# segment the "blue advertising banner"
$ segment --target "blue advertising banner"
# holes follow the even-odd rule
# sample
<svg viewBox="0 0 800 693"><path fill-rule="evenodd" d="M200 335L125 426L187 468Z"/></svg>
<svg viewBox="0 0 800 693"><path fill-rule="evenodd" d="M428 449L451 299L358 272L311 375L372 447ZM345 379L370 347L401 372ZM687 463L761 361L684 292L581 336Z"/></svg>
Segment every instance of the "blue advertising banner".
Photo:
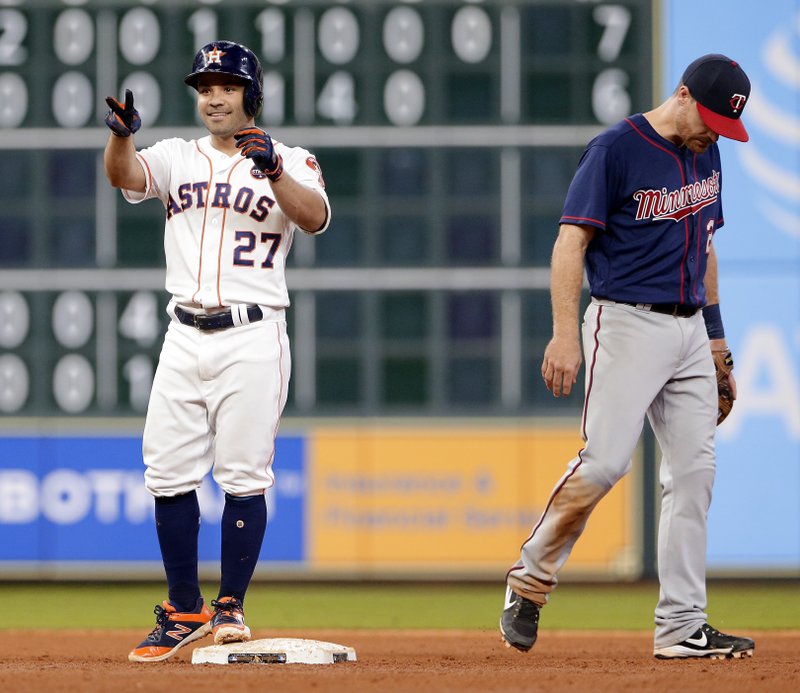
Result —
<svg viewBox="0 0 800 693"><path fill-rule="evenodd" d="M686 65L702 53L723 53L741 63L751 80L753 92L742 116L751 138L747 144L720 139L723 163L722 196L726 223L714 240L719 262L721 304L727 341L734 355L738 397L731 416L717 431L718 470L709 522L709 568L733 572L753 569L798 574L800 562L800 0L771 0L756 7L746 0L708 0L702 3L674 0L664 3L667 53L663 97L675 88Z"/></svg>
<svg viewBox="0 0 800 693"><path fill-rule="evenodd" d="M709 523L709 562L711 567L734 569L755 565L765 569L800 569L800 393L800 325L800 276L747 276L741 275L726 288L726 303L735 306L745 303L750 293L764 290L782 299L762 305L756 314L725 321L732 324L729 341L734 351L738 398L731 415L718 429L717 444L718 451L717 474Z"/></svg>
<svg viewBox="0 0 800 693"><path fill-rule="evenodd" d="M0 565L5 561L24 562L161 561L153 519L153 500L144 487L140 437L45 437L0 437ZM276 484L267 494L268 526L261 561L302 562L305 555L305 440L299 437L278 438L276 452ZM201 561L219 560L220 552L219 522L224 504L224 495L209 476L198 491L201 513L199 556Z"/></svg>

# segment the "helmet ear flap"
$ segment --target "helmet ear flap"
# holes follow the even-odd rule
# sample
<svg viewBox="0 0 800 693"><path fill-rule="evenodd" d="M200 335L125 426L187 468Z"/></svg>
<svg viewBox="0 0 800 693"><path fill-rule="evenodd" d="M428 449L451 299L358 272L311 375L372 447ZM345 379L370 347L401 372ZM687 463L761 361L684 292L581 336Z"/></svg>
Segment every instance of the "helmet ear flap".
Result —
<svg viewBox="0 0 800 693"><path fill-rule="evenodd" d="M263 80L261 67L256 59L257 68L255 78L249 80L245 93L245 110L248 115L255 119L261 112L263 104Z"/></svg>
<svg viewBox="0 0 800 693"><path fill-rule="evenodd" d="M248 115L254 118L257 118L261 112L263 104L263 93L260 92L256 95L255 95L249 99L245 97L245 110Z"/></svg>

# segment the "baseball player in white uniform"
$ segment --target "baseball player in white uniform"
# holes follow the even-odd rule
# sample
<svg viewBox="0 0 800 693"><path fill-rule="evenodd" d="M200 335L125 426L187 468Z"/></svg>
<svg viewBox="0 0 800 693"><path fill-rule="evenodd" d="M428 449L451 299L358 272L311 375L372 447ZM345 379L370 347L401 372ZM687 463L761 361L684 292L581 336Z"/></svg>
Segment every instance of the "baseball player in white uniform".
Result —
<svg viewBox="0 0 800 693"><path fill-rule="evenodd" d="M168 586L168 599L155 607L156 627L129 655L131 662L165 661L186 644L213 632L215 644L248 640L251 632L244 622L243 602L259 556L266 525L265 490L273 485L274 446L290 375L290 352L284 313L289 303L284 270L295 229L317 235L327 228L331 215L320 167L311 152L277 142L254 124L263 100L261 66L252 51L236 42L216 41L201 48L184 82L197 90L197 109L209 134L197 140L168 139L137 152L132 136L142 124L129 90L123 103L109 96L106 122L111 130L104 156L106 176L131 204L157 198L165 207L166 290L172 295L167 310L171 317L152 388L143 437L146 488L154 497L156 525ZM218 597L207 607L198 586L197 549L200 518L196 490L209 470L226 495L222 519L221 578Z"/></svg>

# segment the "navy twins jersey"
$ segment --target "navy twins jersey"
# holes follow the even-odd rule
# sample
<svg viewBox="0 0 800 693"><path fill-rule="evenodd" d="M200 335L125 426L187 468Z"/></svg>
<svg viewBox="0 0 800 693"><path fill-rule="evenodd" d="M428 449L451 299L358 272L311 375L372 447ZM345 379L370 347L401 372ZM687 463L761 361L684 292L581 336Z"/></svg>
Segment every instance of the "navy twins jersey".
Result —
<svg viewBox="0 0 800 693"><path fill-rule="evenodd" d="M592 295L619 301L649 303L677 303L700 307L706 304L704 278L713 234L722 224L720 154L714 143L701 155L679 147L658 135L642 114L636 114L611 127L591 141L584 152L566 198L560 223L592 226L598 229L588 247L585 262Z"/></svg>
<svg viewBox="0 0 800 693"><path fill-rule="evenodd" d="M238 152L229 155L214 148L209 135L198 140L166 139L138 152L137 157L146 175L146 191L142 193L124 190L124 198L133 203L152 198L160 199L166 210L164 246L166 258L166 288L178 304L201 306L206 309L237 304L256 304L279 309L290 305L284 272L286 259L292 243L295 226L277 204L266 176ZM327 208L326 224L317 233L324 231L330 220L330 209L319 165L309 151L275 142L275 150L282 155L285 169L299 183L320 192Z"/></svg>

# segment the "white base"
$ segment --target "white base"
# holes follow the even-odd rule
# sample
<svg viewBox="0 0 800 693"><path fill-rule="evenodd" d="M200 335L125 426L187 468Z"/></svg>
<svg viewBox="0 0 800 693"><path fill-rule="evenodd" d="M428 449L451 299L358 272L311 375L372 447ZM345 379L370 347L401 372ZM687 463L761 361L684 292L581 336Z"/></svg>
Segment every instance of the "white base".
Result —
<svg viewBox="0 0 800 693"><path fill-rule="evenodd" d="M198 648L192 652L192 664L332 664L344 661L356 661L356 653L353 648L333 643L306 639L280 638L276 639L264 639Z"/></svg>

